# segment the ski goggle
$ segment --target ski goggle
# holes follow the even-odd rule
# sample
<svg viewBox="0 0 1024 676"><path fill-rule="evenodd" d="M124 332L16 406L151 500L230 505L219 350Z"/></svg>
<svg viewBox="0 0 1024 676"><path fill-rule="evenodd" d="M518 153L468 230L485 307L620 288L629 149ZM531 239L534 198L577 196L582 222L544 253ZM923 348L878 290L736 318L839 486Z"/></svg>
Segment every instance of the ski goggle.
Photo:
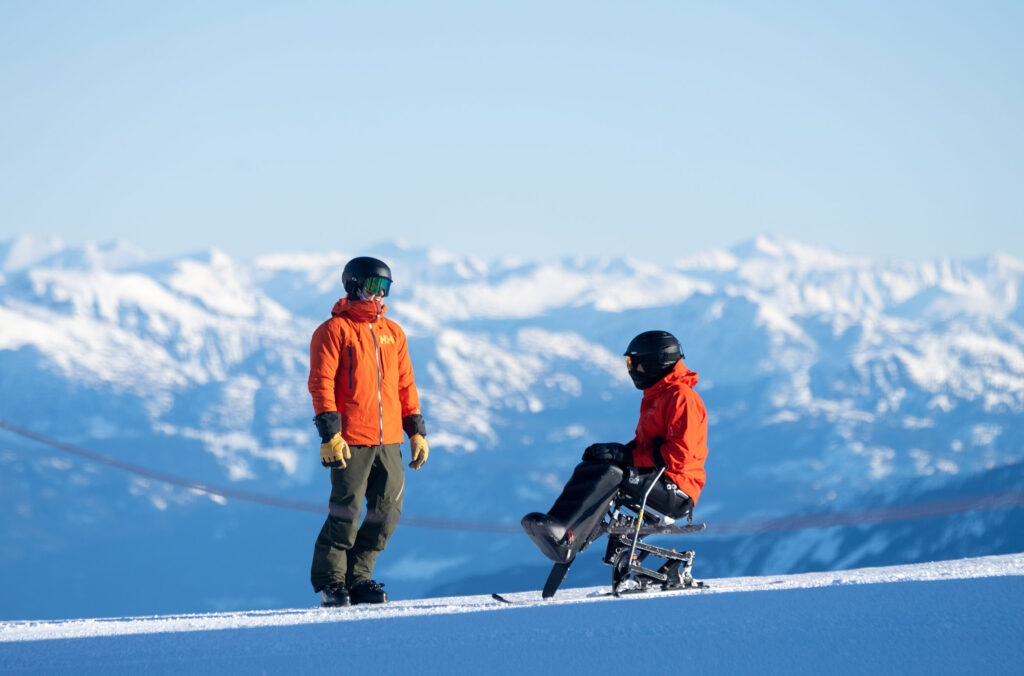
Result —
<svg viewBox="0 0 1024 676"><path fill-rule="evenodd" d="M625 356L626 365L629 372L642 372L649 371L652 367L652 355L643 355L635 354Z"/></svg>
<svg viewBox="0 0 1024 676"><path fill-rule="evenodd" d="M391 285L391 280L383 277L372 276L367 278L363 281L362 288L369 296L378 295L387 296Z"/></svg>

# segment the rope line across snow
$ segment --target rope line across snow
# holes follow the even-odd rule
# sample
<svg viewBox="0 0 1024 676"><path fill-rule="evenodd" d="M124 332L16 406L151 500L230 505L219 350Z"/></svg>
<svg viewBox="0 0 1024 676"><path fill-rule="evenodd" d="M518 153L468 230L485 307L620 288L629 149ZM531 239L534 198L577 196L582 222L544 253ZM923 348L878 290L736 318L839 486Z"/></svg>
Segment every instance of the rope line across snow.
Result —
<svg viewBox="0 0 1024 676"><path fill-rule="evenodd" d="M705 532L709 535L746 535L838 526L862 525L922 519L979 511L1006 509L1024 505L1024 491L1008 491L974 496L965 496L901 505L891 505L858 510L825 512L774 518L721 521L711 524ZM133 474L203 493L288 510L325 514L328 508L323 505L203 482L175 474L153 469L53 439L0 419L0 428L48 447ZM497 533L521 533L519 524L408 516L402 515L402 525L443 530Z"/></svg>
<svg viewBox="0 0 1024 676"><path fill-rule="evenodd" d="M98 453L35 433L0 418L0 427L19 436L60 451L137 475L199 492L272 507L326 515L329 505L284 498L227 486L211 484L175 474L153 469L103 454ZM407 517L403 515L401 521L403 525L446 530L509 533L520 533L519 524L506 524L495 522L478 522L448 519Z"/></svg>

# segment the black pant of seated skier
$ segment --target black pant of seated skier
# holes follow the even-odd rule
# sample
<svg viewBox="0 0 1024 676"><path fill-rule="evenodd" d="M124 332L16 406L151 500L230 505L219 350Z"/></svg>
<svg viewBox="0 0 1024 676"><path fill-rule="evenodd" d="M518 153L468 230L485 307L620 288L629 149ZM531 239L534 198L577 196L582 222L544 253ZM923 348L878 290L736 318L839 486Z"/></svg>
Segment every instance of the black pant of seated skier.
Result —
<svg viewBox="0 0 1024 676"><path fill-rule="evenodd" d="M707 416L703 401L693 389L699 376L685 366L679 343L673 335L664 331L648 331L635 336L625 351L627 369L634 384L643 394L635 436L629 443L602 443L589 446L556 501L546 513L533 512L522 519L523 528L542 552L555 563L569 563L586 543L589 535L600 523L616 495L638 507L648 489L647 506L674 520L686 516L697 502L705 482L704 462L707 456Z"/></svg>

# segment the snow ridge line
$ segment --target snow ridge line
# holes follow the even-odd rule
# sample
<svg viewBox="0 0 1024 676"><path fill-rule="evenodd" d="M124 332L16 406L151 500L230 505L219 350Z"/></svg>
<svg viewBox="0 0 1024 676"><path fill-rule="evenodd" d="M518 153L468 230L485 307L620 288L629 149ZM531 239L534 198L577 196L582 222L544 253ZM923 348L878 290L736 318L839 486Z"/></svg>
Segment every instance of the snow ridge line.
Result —
<svg viewBox="0 0 1024 676"><path fill-rule="evenodd" d="M1018 553L929 563L789 575L708 579L709 589L682 590L624 597L617 599L606 595L608 587L564 589L554 599L542 600L539 591L508 593L502 595L517 602L512 606L496 602L488 595L396 601L384 605L329 609L314 608L135 617L34 621L0 621L0 643L11 642L87 638L127 635L223 630L383 619L529 608L578 603L604 602L683 601L680 597L724 593L816 588L829 586L966 579L1005 576L1024 576L1024 553Z"/></svg>

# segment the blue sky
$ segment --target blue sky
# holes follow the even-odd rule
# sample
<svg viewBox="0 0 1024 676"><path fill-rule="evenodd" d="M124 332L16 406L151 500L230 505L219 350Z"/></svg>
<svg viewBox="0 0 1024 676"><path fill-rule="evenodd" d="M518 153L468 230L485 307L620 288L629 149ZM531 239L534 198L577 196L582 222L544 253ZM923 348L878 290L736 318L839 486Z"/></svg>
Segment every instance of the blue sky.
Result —
<svg viewBox="0 0 1024 676"><path fill-rule="evenodd" d="M39 2L0 5L0 240L26 233L61 236L72 243L123 238L163 255L216 247L240 258L278 251L358 248L389 238L490 258L510 254L529 257L629 255L661 262L770 233L855 254L901 258L970 257L1001 251L1024 259L1024 48L1023 2L361 2Z"/></svg>

